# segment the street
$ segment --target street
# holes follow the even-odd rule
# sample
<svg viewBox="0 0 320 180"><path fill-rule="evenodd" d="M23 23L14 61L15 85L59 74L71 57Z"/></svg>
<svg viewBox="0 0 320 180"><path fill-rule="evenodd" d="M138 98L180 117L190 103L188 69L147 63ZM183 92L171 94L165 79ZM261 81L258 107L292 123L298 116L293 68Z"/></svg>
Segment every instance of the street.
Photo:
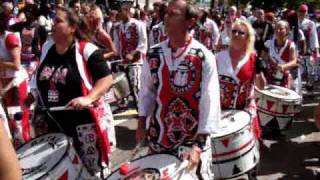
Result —
<svg viewBox="0 0 320 180"><path fill-rule="evenodd" d="M313 116L315 107L320 98L320 90L319 86L313 93L313 97L309 94L304 94L304 98L300 114L298 114L288 131L284 135L280 135L277 137L264 136L261 144L260 145L260 163L258 167L258 180L315 180L320 178L316 176L319 170L320 173L320 164L318 160L320 149L320 134L314 124L314 120ZM133 117L136 111L132 110L124 113L115 115L117 145L117 149L112 156L112 163L114 168L116 168L124 162L133 158L132 154L136 144L135 141L135 135L136 121ZM247 179L246 175L240 176L242 177L233 178L233 180L243 180ZM146 148L142 148L140 155L146 154Z"/></svg>

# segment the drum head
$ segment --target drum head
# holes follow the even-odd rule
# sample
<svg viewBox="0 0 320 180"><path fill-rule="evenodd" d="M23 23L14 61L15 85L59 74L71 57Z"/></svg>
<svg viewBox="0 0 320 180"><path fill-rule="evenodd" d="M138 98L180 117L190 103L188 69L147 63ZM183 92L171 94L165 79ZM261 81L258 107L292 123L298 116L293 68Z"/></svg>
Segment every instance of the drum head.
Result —
<svg viewBox="0 0 320 180"><path fill-rule="evenodd" d="M147 155L132 161L125 165L117 169L106 179L109 180L120 180L118 179L124 180L147 179L160 179L168 176L174 173L176 169L179 165L181 161L176 157L172 155L166 154L156 154L152 155ZM121 174L120 171L124 172L124 166L126 166L125 169L126 174Z"/></svg>
<svg viewBox="0 0 320 180"><path fill-rule="evenodd" d="M122 79L125 78L125 73L121 72L116 72L118 73L113 74L113 84L117 83L118 82Z"/></svg>
<svg viewBox="0 0 320 180"><path fill-rule="evenodd" d="M269 85L265 87L266 88L262 90L258 90L256 87L256 91L257 91L268 96L269 96L286 100L297 100L301 99L301 96L294 91L290 89L274 85Z"/></svg>
<svg viewBox="0 0 320 180"><path fill-rule="evenodd" d="M23 179L36 179L40 178L45 175L57 165L67 152L69 145L68 139L64 134L58 133L48 134L44 135L32 140L17 150L17 156L19 160L23 175Z"/></svg>
<svg viewBox="0 0 320 180"><path fill-rule="evenodd" d="M250 122L251 117L250 116L247 112L239 110L225 110L221 112L221 120L219 125L220 125L219 133L215 134L212 135L213 138L216 138L226 136L238 131L243 128L247 126Z"/></svg>

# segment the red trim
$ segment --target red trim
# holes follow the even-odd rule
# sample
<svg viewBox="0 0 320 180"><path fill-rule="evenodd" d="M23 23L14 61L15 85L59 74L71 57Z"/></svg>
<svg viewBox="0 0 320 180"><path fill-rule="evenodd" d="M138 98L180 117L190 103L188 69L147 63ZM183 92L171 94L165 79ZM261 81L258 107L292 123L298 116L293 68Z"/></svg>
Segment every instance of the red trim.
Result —
<svg viewBox="0 0 320 180"><path fill-rule="evenodd" d="M212 157L215 158L228 155L235 153L245 148L251 144L252 142L253 140L254 142L254 138L252 138L249 142L243 145L236 149L231 151L218 154L213 154Z"/></svg>
<svg viewBox="0 0 320 180"><path fill-rule="evenodd" d="M23 139L27 142L31 139L30 134L30 125L29 123L30 111L29 109L25 107L24 102L27 96L27 88L28 84L27 79L20 84L18 88L19 90L19 94L20 98L19 99L19 103L21 107L22 113L22 131Z"/></svg>

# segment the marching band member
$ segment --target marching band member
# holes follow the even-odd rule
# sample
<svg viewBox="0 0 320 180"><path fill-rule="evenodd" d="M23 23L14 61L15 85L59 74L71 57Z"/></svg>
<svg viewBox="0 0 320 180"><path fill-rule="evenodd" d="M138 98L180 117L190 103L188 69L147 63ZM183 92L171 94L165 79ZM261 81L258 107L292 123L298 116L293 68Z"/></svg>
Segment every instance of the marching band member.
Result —
<svg viewBox="0 0 320 180"><path fill-rule="evenodd" d="M26 99L28 92L27 93L28 81L28 75L24 68L21 65L21 42L20 37L18 33L14 33L7 31L7 23L4 16L0 16L0 85L1 95L3 99L3 103L9 115L9 122L14 142L14 145L16 148L22 144L30 140L30 133L29 116L30 112L28 108L24 106L24 100ZM19 116L14 114L21 114Z"/></svg>
<svg viewBox="0 0 320 180"><path fill-rule="evenodd" d="M293 86L293 79L290 70L297 67L297 51L294 42L288 39L289 29L289 25L287 21L280 20L276 23L275 28L275 37L272 39L265 42L265 45L267 53L263 52L263 56L266 61L267 67L265 72L267 83L282 86L291 89Z"/></svg>
<svg viewBox="0 0 320 180"><path fill-rule="evenodd" d="M186 152L185 158L189 159L194 166L199 165L197 176L207 179L212 179L211 164L212 154L210 144L209 135L218 131L218 123L220 116L219 86L214 55L203 45L189 35L188 30L196 21L194 8L188 4L183 0L173 0L169 3L165 20L165 26L167 31L168 39L154 46L149 50L147 58L143 68L141 90L139 94L139 120L136 135L137 142L140 142L146 135L149 142L149 149L151 153L171 152L180 145L185 145L191 141L191 150ZM146 118L150 118L150 127L145 132ZM198 164L200 155L202 163Z"/></svg>
<svg viewBox="0 0 320 180"><path fill-rule="evenodd" d="M194 34L195 39L196 39L207 47L209 50L214 51L216 50L216 46L217 46L220 35L219 29L216 23L212 20L208 18L208 12L206 12L203 8L200 12L198 23L195 27L194 30L195 31Z"/></svg>
<svg viewBox="0 0 320 180"><path fill-rule="evenodd" d="M164 18L166 11L167 7L165 3L160 3L158 9L159 7L159 16L160 22L152 27L152 28L149 34L149 45L150 47L163 41L166 39L166 35L164 23Z"/></svg>
<svg viewBox="0 0 320 180"><path fill-rule="evenodd" d="M32 84L32 89L38 101L38 105L36 108L36 117L34 121L35 127L37 133L53 132L62 132L72 138L75 147L89 173L97 177L102 178L106 175L108 168L108 159L110 152L110 146L108 136L108 130L105 122L108 121L107 110L101 97L103 96L112 84L112 77L109 69L103 57L103 51L99 50L96 46L88 42L89 37L84 32L89 28L85 24L75 13L68 9L62 7L57 9L56 15L52 31L52 38L45 43L43 47L39 66ZM73 110L63 111L51 111L47 108L56 107L57 106L69 107Z"/></svg>
<svg viewBox="0 0 320 180"><path fill-rule="evenodd" d="M123 59L123 63L125 66L125 71L127 74L131 88L133 92L134 97L134 101L137 102L138 98L138 93L140 88L141 74L141 70L143 62L145 58L145 55L147 51L147 36L146 29L142 22L136 19L130 17L131 3L123 3L119 12L120 18L122 21L120 25L119 36L120 47L119 52L121 59Z"/></svg>
<svg viewBox="0 0 320 180"><path fill-rule="evenodd" d="M225 19L225 21L222 32L221 32L217 47L218 52L224 50L228 48L230 43L231 27L233 22L234 22L235 19L232 18L228 16Z"/></svg>
<svg viewBox="0 0 320 180"><path fill-rule="evenodd" d="M304 4L300 5L297 12L298 12L298 23L299 27L304 33L304 35L306 39L307 51L304 57L307 65L307 69L309 69L307 73L308 79L307 77L307 82L306 86L307 90L312 90L313 88L313 82L319 79L319 75L317 74L318 72L319 74L317 65L318 63L317 59L319 58L319 47L318 36L315 23L309 19L307 18L308 10L308 6ZM315 73L315 75L312 74ZM311 72L314 71L316 72Z"/></svg>
<svg viewBox="0 0 320 180"><path fill-rule="evenodd" d="M217 54L217 64L220 83L221 105L222 109L237 109L246 110L252 115L253 121L252 121L255 132L257 138L259 138L261 134L258 119L256 113L256 106L254 96L254 86L256 85L258 88L263 89L265 82L261 69L261 62L257 60L254 48L255 34L253 29L250 24L245 21L237 19L233 24L231 30L231 39L229 48Z"/></svg>
<svg viewBox="0 0 320 180"><path fill-rule="evenodd" d="M257 113L257 109L254 96L254 86L256 85L259 89L263 89L265 82L262 72L262 63L256 58L256 54L254 50L255 33L251 25L247 22L243 20L238 19L232 24L231 31L231 37L230 44L228 49L220 52L217 55L217 62L219 79L220 83L221 105L222 110L225 109L233 109L244 110L250 113L251 117L251 126L254 131L256 139L260 139L261 133ZM249 177L256 177L256 170L255 168L247 173Z"/></svg>

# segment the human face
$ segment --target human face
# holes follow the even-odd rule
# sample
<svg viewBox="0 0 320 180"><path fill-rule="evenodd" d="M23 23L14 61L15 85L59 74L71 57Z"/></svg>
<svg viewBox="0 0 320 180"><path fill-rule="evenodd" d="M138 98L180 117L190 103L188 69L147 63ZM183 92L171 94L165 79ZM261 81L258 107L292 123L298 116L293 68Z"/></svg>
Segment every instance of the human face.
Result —
<svg viewBox="0 0 320 180"><path fill-rule="evenodd" d="M67 16L66 12L62 11L63 10L58 10L55 17L53 26L52 31L53 38L56 43L60 43L65 42L67 38L73 37L74 31L75 33L75 28L69 24L67 20Z"/></svg>
<svg viewBox="0 0 320 180"><path fill-rule="evenodd" d="M248 34L248 31L246 27L242 25L235 24L231 30L232 36L233 38L240 39L247 38Z"/></svg>
<svg viewBox="0 0 320 180"><path fill-rule="evenodd" d="M298 10L298 14L297 12L298 16L299 19L304 19L306 16L308 12L306 11L304 11Z"/></svg>
<svg viewBox="0 0 320 180"><path fill-rule="evenodd" d="M93 10L89 12L91 13L90 14L89 18L90 17L89 19L91 27L95 29L96 28L98 28L101 24L102 21L99 13L98 10Z"/></svg>
<svg viewBox="0 0 320 180"><path fill-rule="evenodd" d="M288 33L288 29L285 25L281 24L277 24L275 28L275 32L276 38L280 38L282 39L286 37L287 37Z"/></svg>
<svg viewBox="0 0 320 180"><path fill-rule="evenodd" d="M186 2L181 0L176 0L178 1L172 1L168 6L164 21L166 30L169 37L173 36L177 34L185 33L187 31L188 27L186 17L186 6L187 6Z"/></svg>

